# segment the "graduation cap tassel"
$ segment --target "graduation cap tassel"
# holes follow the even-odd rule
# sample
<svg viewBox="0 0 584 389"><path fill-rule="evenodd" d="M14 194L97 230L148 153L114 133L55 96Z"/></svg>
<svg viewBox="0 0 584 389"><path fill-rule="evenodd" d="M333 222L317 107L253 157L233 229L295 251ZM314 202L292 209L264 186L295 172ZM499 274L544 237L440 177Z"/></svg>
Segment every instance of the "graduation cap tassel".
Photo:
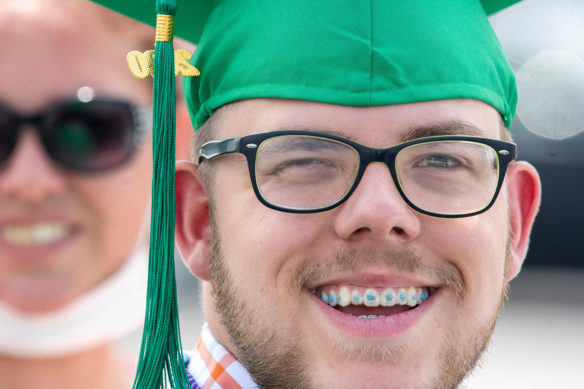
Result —
<svg viewBox="0 0 584 389"><path fill-rule="evenodd" d="M174 267L174 224L175 208L174 203L175 181L174 169L175 157L176 102L173 39L173 20L177 9L176 0L156 0L157 19L153 83L153 168L151 230L149 259L149 272L146 316L137 372L133 389L176 388L190 388L184 365L181 342Z"/></svg>

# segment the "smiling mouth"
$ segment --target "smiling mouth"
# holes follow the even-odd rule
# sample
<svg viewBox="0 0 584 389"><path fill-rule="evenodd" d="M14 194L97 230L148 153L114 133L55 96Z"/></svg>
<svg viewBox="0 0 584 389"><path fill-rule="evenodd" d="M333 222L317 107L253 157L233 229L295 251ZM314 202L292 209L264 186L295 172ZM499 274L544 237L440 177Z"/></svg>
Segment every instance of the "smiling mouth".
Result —
<svg viewBox="0 0 584 389"><path fill-rule="evenodd" d="M378 319L412 310L424 303L436 289L431 287L423 287L405 286L380 288L364 287L349 285L338 285L315 288L310 291L322 302L342 313L364 319Z"/></svg>
<svg viewBox="0 0 584 389"><path fill-rule="evenodd" d="M32 224L6 225L0 227L0 239L11 245L21 247L33 247L47 245L54 243L66 237L70 233L70 229L66 224L58 222L40 222Z"/></svg>

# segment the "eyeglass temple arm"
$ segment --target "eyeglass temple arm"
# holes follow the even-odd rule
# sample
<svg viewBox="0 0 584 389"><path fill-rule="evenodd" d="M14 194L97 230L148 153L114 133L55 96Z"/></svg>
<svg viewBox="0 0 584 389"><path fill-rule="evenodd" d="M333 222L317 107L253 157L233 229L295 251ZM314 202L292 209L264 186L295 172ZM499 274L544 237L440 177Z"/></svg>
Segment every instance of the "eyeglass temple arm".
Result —
<svg viewBox="0 0 584 389"><path fill-rule="evenodd" d="M238 152L240 143L241 137L232 138L223 140L216 140L210 141L202 145L199 151L199 165L203 160L207 160L224 154Z"/></svg>

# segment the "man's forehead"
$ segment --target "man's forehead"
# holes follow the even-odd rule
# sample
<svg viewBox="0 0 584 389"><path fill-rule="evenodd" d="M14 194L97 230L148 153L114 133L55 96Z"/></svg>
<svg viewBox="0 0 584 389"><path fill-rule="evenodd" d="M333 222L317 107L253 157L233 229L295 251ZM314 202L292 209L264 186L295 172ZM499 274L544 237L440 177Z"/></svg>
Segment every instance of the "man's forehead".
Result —
<svg viewBox="0 0 584 389"><path fill-rule="evenodd" d="M288 99L250 99L232 103L219 109L216 113L216 136L223 138L246 135L270 131L289 130L303 130L323 132L339 135L360 142L390 140L394 143L427 136L448 135L464 135L497 138L502 122L498 113L495 109L481 101L469 99L455 99L370 107L356 107Z"/></svg>

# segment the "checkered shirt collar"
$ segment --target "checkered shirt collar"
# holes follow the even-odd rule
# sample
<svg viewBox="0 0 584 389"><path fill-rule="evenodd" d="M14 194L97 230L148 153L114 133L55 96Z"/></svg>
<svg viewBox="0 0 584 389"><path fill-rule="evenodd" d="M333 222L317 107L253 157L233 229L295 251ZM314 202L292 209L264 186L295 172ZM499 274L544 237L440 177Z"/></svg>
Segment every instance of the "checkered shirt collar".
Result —
<svg viewBox="0 0 584 389"><path fill-rule="evenodd" d="M201 335L194 350L187 354L187 370L191 384L193 389L197 388L206 389L257 389L258 387L242 364L231 354L215 339L206 322L201 331Z"/></svg>

